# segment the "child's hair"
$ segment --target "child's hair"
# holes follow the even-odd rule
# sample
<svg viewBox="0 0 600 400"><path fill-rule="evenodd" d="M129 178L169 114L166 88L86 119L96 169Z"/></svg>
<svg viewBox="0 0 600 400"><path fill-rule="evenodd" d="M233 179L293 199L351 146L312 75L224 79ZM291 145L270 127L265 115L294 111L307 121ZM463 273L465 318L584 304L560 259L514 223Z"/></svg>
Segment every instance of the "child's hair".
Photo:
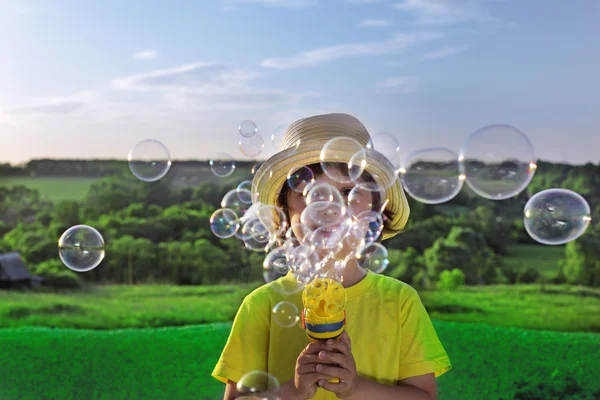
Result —
<svg viewBox="0 0 600 400"><path fill-rule="evenodd" d="M279 194L277 201L277 205L284 213L289 222L289 216L287 204L287 193L292 190L286 180ZM325 172L322 167L320 163L316 163L305 166L312 171L314 177L316 177L325 174ZM373 177L370 173L365 170L361 175L360 179L362 183L377 183ZM380 194L376 191L372 191L373 201L374 204L379 204L382 200ZM335 164L332 164L338 167L340 171L344 171L343 163L339 163ZM387 216L383 215L382 216L385 220Z"/></svg>

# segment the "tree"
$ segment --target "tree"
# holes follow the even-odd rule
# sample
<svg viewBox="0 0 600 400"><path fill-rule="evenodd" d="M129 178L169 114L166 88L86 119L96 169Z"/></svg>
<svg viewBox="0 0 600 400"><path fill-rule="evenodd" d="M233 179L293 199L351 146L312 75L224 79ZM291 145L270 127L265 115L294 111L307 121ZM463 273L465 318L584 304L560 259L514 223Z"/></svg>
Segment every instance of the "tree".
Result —
<svg viewBox="0 0 600 400"><path fill-rule="evenodd" d="M565 254L560 263L562 271L568 283L577 284L596 287L600 286L600 235L591 230L576 240L569 242L565 247Z"/></svg>
<svg viewBox="0 0 600 400"><path fill-rule="evenodd" d="M467 284L488 284L494 281L496 275L495 266L497 262L496 256L488 246L482 234L474 231L469 228L454 227L450 232L447 237L436 240L433 246L424 252L425 265L427 266L429 278L434 281L437 281L442 271L457 268L461 269L465 275L465 280Z"/></svg>
<svg viewBox="0 0 600 400"><path fill-rule="evenodd" d="M423 286L423 282L415 282L415 278L419 272L424 270L424 261L422 256L412 247L408 247L407 249L399 253L398 259L392 264L388 268L390 276L409 284L417 283L419 286ZM392 263L391 258L389 263Z"/></svg>

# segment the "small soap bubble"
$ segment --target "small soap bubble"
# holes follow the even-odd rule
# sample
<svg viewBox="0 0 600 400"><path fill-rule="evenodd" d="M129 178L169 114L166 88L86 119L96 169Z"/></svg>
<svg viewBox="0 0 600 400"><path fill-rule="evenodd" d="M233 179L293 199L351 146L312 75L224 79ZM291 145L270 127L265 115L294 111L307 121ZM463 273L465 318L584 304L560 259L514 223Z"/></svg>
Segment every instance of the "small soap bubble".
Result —
<svg viewBox="0 0 600 400"><path fill-rule="evenodd" d="M169 152L165 145L156 140L150 139L139 142L134 146L128 155L129 168L134 175L139 179L146 182L151 182L159 180L166 175L169 170L171 165L171 161Z"/></svg>
<svg viewBox="0 0 600 400"><path fill-rule="evenodd" d="M237 187L237 191L240 201L246 204L251 204L252 202L251 189L252 191L252 182L250 181L242 181Z"/></svg>
<svg viewBox="0 0 600 400"><path fill-rule="evenodd" d="M373 242L362 247L357 251L356 258L359 264L363 268L368 269L376 273L381 273L386 269L389 263L388 256L388 251L381 243Z"/></svg>
<svg viewBox="0 0 600 400"><path fill-rule="evenodd" d="M264 141L260 135L257 134L250 137L244 137L238 142L241 153L249 157L256 157L261 153L264 148Z"/></svg>
<svg viewBox="0 0 600 400"><path fill-rule="evenodd" d="M66 230L59 239L58 244L59 256L64 265L70 269L77 272L84 272L89 271L97 267L101 262L105 255L105 244L102 236L95 228L85 225L76 225Z"/></svg>
<svg viewBox="0 0 600 400"><path fill-rule="evenodd" d="M229 154L223 153L218 153L214 158L209 161L210 167L213 174L219 177L226 177L230 175L234 172L236 167L233 158Z"/></svg>
<svg viewBox="0 0 600 400"><path fill-rule="evenodd" d="M351 190L348 196L348 207L352 216L357 216L366 211L372 211L381 214L385 209L388 203L385 189L376 183L374 182L365 182L357 185Z"/></svg>
<svg viewBox="0 0 600 400"><path fill-rule="evenodd" d="M281 326L285 328L290 328L297 324L300 319L300 314L297 306L290 302L286 301L282 301L275 305L273 309L273 318L276 323Z"/></svg>
<svg viewBox="0 0 600 400"><path fill-rule="evenodd" d="M478 130L468 137L462 149L459 159L464 165L467 184L477 194L485 198L495 200L502 200L515 196L527 187L533 177L537 167L533 146L526 135L516 128L508 125L489 125Z"/></svg>
<svg viewBox="0 0 600 400"><path fill-rule="evenodd" d="M237 215L233 210L227 208L223 208L215 211L212 215L210 219L210 223L211 231L218 237L224 239L229 238L235 235L238 230L240 226L239 219Z"/></svg>
<svg viewBox="0 0 600 400"><path fill-rule="evenodd" d="M298 193L302 193L305 187L315 181L314 173L309 167L303 166L304 167L297 168L295 167L291 169L287 176L287 181L289 188Z"/></svg>
<svg viewBox="0 0 600 400"><path fill-rule="evenodd" d="M404 188L408 192L411 197L420 202L428 204L437 204L449 201L459 193L463 185L465 177L462 163L458 161L458 156L451 150L443 148L429 148L412 153L403 161L402 166L399 171Z"/></svg>
<svg viewBox="0 0 600 400"><path fill-rule="evenodd" d="M569 190L556 188L542 191L531 197L524 208L524 224L527 231L534 240L547 245L559 245L567 243L580 237L587 229L591 221L591 211L588 203L582 196L575 192Z"/></svg>
<svg viewBox="0 0 600 400"><path fill-rule="evenodd" d="M249 120L243 120L239 125L238 130L240 134L244 137L249 138L253 136L257 133L258 129L256 125L253 121Z"/></svg>

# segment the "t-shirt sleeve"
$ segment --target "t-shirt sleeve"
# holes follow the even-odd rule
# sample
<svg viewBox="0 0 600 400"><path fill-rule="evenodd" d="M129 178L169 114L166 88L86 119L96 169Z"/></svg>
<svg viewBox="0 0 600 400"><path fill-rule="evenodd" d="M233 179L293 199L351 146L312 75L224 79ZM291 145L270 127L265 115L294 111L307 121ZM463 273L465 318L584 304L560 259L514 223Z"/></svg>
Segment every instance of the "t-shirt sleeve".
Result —
<svg viewBox="0 0 600 400"><path fill-rule="evenodd" d="M401 315L400 363L398 376L398 380L434 372L436 378L450 370L452 366L448 356L441 342L438 337L430 318L418 294L414 288L408 286L409 293L402 306Z"/></svg>
<svg viewBox="0 0 600 400"><path fill-rule="evenodd" d="M267 318L269 314L269 299L261 296L257 296L253 293L245 298L238 311L234 320L229 337L220 357L212 373L213 377L225 383L229 381L238 382L248 372L256 370L267 371L269 337L269 326Z"/></svg>

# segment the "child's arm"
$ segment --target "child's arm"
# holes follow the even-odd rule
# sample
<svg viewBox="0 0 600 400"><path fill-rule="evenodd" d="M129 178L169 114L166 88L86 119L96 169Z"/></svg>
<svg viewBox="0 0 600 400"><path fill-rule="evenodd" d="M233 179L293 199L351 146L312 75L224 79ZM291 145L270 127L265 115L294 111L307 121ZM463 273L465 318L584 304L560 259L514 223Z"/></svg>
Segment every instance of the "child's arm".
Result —
<svg viewBox="0 0 600 400"><path fill-rule="evenodd" d="M419 400L437 400L437 387L434 374L430 373L425 375L408 378L398 382L398 386L391 386L382 384L360 377L358 379L358 384L355 393L348 397L345 397L346 400L376 399L385 400L389 399L392 400L402 399Z"/></svg>

